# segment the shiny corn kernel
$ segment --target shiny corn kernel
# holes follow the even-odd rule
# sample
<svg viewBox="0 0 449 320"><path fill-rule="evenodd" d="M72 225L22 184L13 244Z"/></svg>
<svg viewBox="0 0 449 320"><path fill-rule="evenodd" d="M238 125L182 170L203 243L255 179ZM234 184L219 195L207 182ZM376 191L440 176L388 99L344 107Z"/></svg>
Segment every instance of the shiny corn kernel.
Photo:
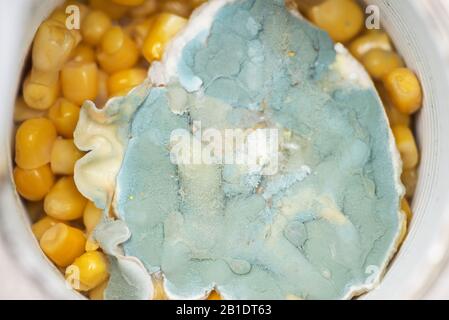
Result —
<svg viewBox="0 0 449 320"><path fill-rule="evenodd" d="M97 225L101 219L102 215L102 210L97 208L94 203L89 201L86 206L84 210L83 219L84 224L88 233L91 233Z"/></svg>
<svg viewBox="0 0 449 320"><path fill-rule="evenodd" d="M55 184L45 198L44 203L44 209L47 214L52 217L64 221L69 221L78 219L82 217L87 201L78 191L74 182L73 177L63 177Z"/></svg>
<svg viewBox="0 0 449 320"><path fill-rule="evenodd" d="M362 29L364 21L364 15L359 5L354 0L327 0L322 3L313 7L308 10L307 15L310 20L319 27L327 31L332 39L337 42L347 42L357 35Z"/></svg>
<svg viewBox="0 0 449 320"><path fill-rule="evenodd" d="M107 73L101 70L99 70L98 79L98 93L95 102L97 107L100 108L105 105L108 99L109 99L108 86L108 79L109 77Z"/></svg>
<svg viewBox="0 0 449 320"><path fill-rule="evenodd" d="M32 52L33 67L42 71L54 72L60 70L69 57L73 49L77 46L81 39L76 30L68 30L64 24L56 20L46 20L40 26L35 37Z"/></svg>
<svg viewBox="0 0 449 320"><path fill-rule="evenodd" d="M398 109L394 107L384 87L381 83L376 83L376 87L383 103L391 127L398 125L402 125L410 128L411 120L410 115L401 113Z"/></svg>
<svg viewBox="0 0 449 320"><path fill-rule="evenodd" d="M35 71L37 72L31 73L25 80L23 84L23 96L25 101L28 106L34 109L39 110L47 110L56 100L59 95L60 89L60 82L57 73L48 73L46 76L45 73Z"/></svg>
<svg viewBox="0 0 449 320"><path fill-rule="evenodd" d="M408 228L407 227L407 222L405 219L402 223L402 227L400 232L397 244L399 246L403 243L407 235Z"/></svg>
<svg viewBox="0 0 449 320"><path fill-rule="evenodd" d="M399 68L394 70L384 77L384 85L395 107L404 114L412 114L419 110L422 104L423 95L420 83L415 74L410 70L406 68Z"/></svg>
<svg viewBox="0 0 449 320"><path fill-rule="evenodd" d="M414 169L404 170L401 176L401 179L405 187L406 191L406 196L409 200L410 199L412 198L415 192L417 184L418 178L418 174L416 168L412 168Z"/></svg>
<svg viewBox="0 0 449 320"><path fill-rule="evenodd" d="M144 0L112 0L113 3L126 6L137 6L141 5L146 1Z"/></svg>
<svg viewBox="0 0 449 320"><path fill-rule="evenodd" d="M52 187L54 183L54 176L48 165L44 165L44 166L33 169L28 170L17 167L14 170L14 179L18 193L24 198L30 201L39 201L43 199L48 193Z"/></svg>
<svg viewBox="0 0 449 320"><path fill-rule="evenodd" d="M94 51L90 46L83 43L81 43L74 49L70 57L70 60L78 62L86 63L90 63L95 62L96 56L96 55Z"/></svg>
<svg viewBox="0 0 449 320"><path fill-rule="evenodd" d="M111 96L117 96L126 95L131 89L144 82L147 76L147 72L145 69L136 68L130 69L120 71L111 75L108 80L108 91Z"/></svg>
<svg viewBox="0 0 449 320"><path fill-rule="evenodd" d="M72 263L75 259L83 254L86 240L82 231L78 229L69 226L63 223L58 223L45 232L40 240L40 245L45 254L57 265L60 267L66 267Z"/></svg>
<svg viewBox="0 0 449 320"><path fill-rule="evenodd" d="M130 9L130 15L135 18L143 18L148 17L153 14L157 12L158 8L158 1L160 0L145 0L142 4L142 5Z"/></svg>
<svg viewBox="0 0 449 320"><path fill-rule="evenodd" d="M98 85L98 69L96 63L81 63L73 61L64 66L61 72L61 77L62 91L65 98L76 104L81 105L87 100L93 100L96 98L98 90L97 83Z"/></svg>
<svg viewBox="0 0 449 320"><path fill-rule="evenodd" d="M361 60L363 56L373 49L380 49L386 51L392 51L392 46L390 40L388 36L385 32L377 32L373 33L365 34L359 37L352 41L348 48L351 53L356 59Z"/></svg>
<svg viewBox="0 0 449 320"><path fill-rule="evenodd" d="M112 73L132 67L138 62L139 54L137 46L131 38L126 34L122 28L118 26L114 26L107 31L103 37L101 43L97 56L99 62L102 69L109 73Z"/></svg>
<svg viewBox="0 0 449 320"><path fill-rule="evenodd" d="M129 8L129 7L121 5L115 3L110 0L89 0L89 7L95 10L100 10L106 13L111 19L116 20L120 19L121 18L126 14Z"/></svg>
<svg viewBox="0 0 449 320"><path fill-rule="evenodd" d="M20 125L16 133L15 146L16 155L15 157L15 161L18 166L23 169L34 169L42 166L50 162L51 150L54 142L57 136L55 127L50 120L43 118L38 118L34 119L31 119L24 122Z"/></svg>
<svg viewBox="0 0 449 320"><path fill-rule="evenodd" d="M411 169L417 166L419 158L417 146L412 132L409 127L398 125L392 128L396 143L402 159L404 169Z"/></svg>
<svg viewBox="0 0 449 320"><path fill-rule="evenodd" d="M404 213L406 216L408 224L411 221L412 217L412 211L410 206L409 203L406 198L403 198L401 201L401 209Z"/></svg>
<svg viewBox="0 0 449 320"><path fill-rule="evenodd" d="M87 252L75 259L75 261L66 270L66 277L75 289L82 291L88 291L103 283L108 277L108 266L106 257L101 252L95 251Z"/></svg>
<svg viewBox="0 0 449 320"><path fill-rule="evenodd" d="M79 118L80 108L76 105L66 99L61 98L51 107L48 113L48 117L54 124L58 133L62 136L66 138L72 138L75 129Z"/></svg>
<svg viewBox="0 0 449 320"><path fill-rule="evenodd" d="M397 53L391 51L387 51L382 49L372 49L362 57L362 62L368 72L374 79L379 80L381 79L395 69L403 66L403 62Z"/></svg>
<svg viewBox="0 0 449 320"><path fill-rule="evenodd" d="M160 5L160 9L162 12L166 12L174 14L181 17L188 18L192 12L192 8L189 2L184 0L164 0L166 1L162 1Z"/></svg>
<svg viewBox="0 0 449 320"><path fill-rule="evenodd" d="M92 10L94 11L89 12L83 22L81 28L83 39L87 44L93 45L97 45L101 40L101 39L108 29L111 28L112 24L111 18L108 15L102 11L96 10Z"/></svg>
<svg viewBox="0 0 449 320"><path fill-rule="evenodd" d="M43 234L52 227L61 222L49 216L45 216L31 226L34 235L38 241L42 238Z"/></svg>
<svg viewBox="0 0 449 320"><path fill-rule="evenodd" d="M126 31L131 37L135 42L138 48L142 48L144 41L150 30L154 22L154 17L152 17L145 19L141 20L137 20L129 25L126 29Z"/></svg>
<svg viewBox="0 0 449 320"><path fill-rule="evenodd" d="M187 21L186 19L176 15L168 13L160 13L155 19L154 23L145 40L143 46L143 54L147 61L151 63L152 61L161 59L167 44L172 38L174 36L186 25Z"/></svg>
<svg viewBox="0 0 449 320"><path fill-rule="evenodd" d="M73 175L75 163L82 157L83 157L84 153L79 150L75 145L73 140L69 139L58 139L54 142L51 154L51 168L54 173L60 175Z"/></svg>
<svg viewBox="0 0 449 320"><path fill-rule="evenodd" d="M62 24L65 24L67 20L67 14L66 14L64 9L62 8L58 8L54 10L49 17L48 20L54 20Z"/></svg>
<svg viewBox="0 0 449 320"><path fill-rule="evenodd" d="M103 300L105 299L104 295L104 291L105 291L108 285L108 282L106 281L104 282L95 288L90 291L89 292L89 299L92 300Z"/></svg>
<svg viewBox="0 0 449 320"><path fill-rule="evenodd" d="M38 110L28 107L26 103L22 97L18 97L16 101L14 109L14 122L16 123L20 123L27 120L37 118L39 118L45 115L45 111L43 110Z"/></svg>
<svg viewBox="0 0 449 320"><path fill-rule="evenodd" d="M222 300L222 298L218 292L214 290L214 291L211 292L207 299L208 300Z"/></svg>

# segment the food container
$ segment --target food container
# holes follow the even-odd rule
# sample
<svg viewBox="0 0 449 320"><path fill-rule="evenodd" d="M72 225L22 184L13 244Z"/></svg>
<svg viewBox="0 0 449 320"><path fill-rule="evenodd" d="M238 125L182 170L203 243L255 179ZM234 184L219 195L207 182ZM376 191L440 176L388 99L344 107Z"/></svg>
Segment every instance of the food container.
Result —
<svg viewBox="0 0 449 320"><path fill-rule="evenodd" d="M449 0L365 0L367 4L378 6L382 25L387 31L409 67L418 73L425 95L424 107L416 119L416 130L421 153L420 176L412 207L414 214L407 238L392 263L379 287L364 296L365 299L397 299L434 298L449 299L449 141L449 10ZM0 298L19 298L74 299L82 297L67 286L60 272L43 255L31 231L28 216L12 184L13 107L22 77L22 73L33 37L40 23L61 0L17 0L0 3L0 37L2 44L0 55L0 249L0 281L4 289L0 290Z"/></svg>

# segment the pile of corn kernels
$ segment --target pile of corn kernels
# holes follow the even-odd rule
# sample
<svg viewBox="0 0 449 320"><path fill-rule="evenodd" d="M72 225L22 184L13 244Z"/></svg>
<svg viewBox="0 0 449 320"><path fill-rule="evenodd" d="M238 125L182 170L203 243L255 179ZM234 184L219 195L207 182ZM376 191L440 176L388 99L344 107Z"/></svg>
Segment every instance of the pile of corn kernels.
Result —
<svg viewBox="0 0 449 320"><path fill-rule="evenodd" d="M44 253L62 272L74 288L92 299L102 299L109 275L107 259L92 238L92 233L103 213L80 194L73 180L75 162L85 155L74 146L73 135L84 100L91 100L102 107L109 98L126 95L131 89L142 83L152 62L161 59L166 45L186 23L192 11L207 0L90 0L85 1L69 1L56 9L37 31L32 48L31 67L24 81L21 94L17 99L14 117L16 126L14 178L17 190L24 200L33 223L32 229ZM375 82L384 104L403 163L402 180L406 188L406 196L402 201L402 208L410 221L412 215L409 205L417 180L418 150L412 130L412 115L418 111L422 104L421 86L413 71L404 67L404 62L396 52L387 34L381 30L366 30L363 9L353 0L332 0L312 1L295 0L301 12L312 22L329 33L333 40L345 44L353 55L363 64ZM66 26L68 15L65 8L75 4L80 10L80 29L69 30ZM156 299L165 299L161 283L155 279ZM207 299L221 299L215 291Z"/></svg>

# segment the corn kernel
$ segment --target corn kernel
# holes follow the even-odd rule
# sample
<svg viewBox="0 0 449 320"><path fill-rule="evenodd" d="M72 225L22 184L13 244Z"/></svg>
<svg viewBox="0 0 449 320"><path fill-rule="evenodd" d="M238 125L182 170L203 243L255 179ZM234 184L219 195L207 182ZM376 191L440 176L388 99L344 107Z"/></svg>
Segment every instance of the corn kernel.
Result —
<svg viewBox="0 0 449 320"><path fill-rule="evenodd" d="M190 0L190 5L191 3L192 8L196 8L203 4L207 2L209 0Z"/></svg>
<svg viewBox="0 0 449 320"><path fill-rule="evenodd" d="M412 211L410 206L409 203L406 198L403 198L401 201L401 207L402 213L403 211L406 216L408 224L411 221L412 217Z"/></svg>
<svg viewBox="0 0 449 320"><path fill-rule="evenodd" d="M105 105L109 98L108 87L108 79L109 77L107 73L101 70L99 70L98 79L98 92L97 97L95 101L96 104L99 108Z"/></svg>
<svg viewBox="0 0 449 320"><path fill-rule="evenodd" d="M38 118L32 119L26 121L21 124L16 133L15 148L16 152L15 161L18 166L23 169L34 169L42 166L50 162L51 149L57 136L55 127L50 120L43 118Z"/></svg>
<svg viewBox="0 0 449 320"><path fill-rule="evenodd" d="M360 32L363 26L364 20L364 15L359 5L352 0L327 0L322 3L309 9L307 15L310 20L319 27L327 31L332 39L337 42L346 42L350 40Z"/></svg>
<svg viewBox="0 0 449 320"><path fill-rule="evenodd" d="M86 205L87 201L78 191L74 182L73 177L63 177L55 184L45 198L44 203L44 209L47 214L52 217L63 221L67 221L79 219L83 216L83 212Z"/></svg>
<svg viewBox="0 0 449 320"><path fill-rule="evenodd" d="M96 56L94 50L89 46L83 43L81 43L74 49L70 57L70 60L78 62L86 63L90 63L95 62Z"/></svg>
<svg viewBox="0 0 449 320"><path fill-rule="evenodd" d="M40 26L35 37L32 52L33 67L39 70L51 72L59 71L68 58L73 49L77 46L81 39L76 30L68 30L64 24L56 20L46 20Z"/></svg>
<svg viewBox="0 0 449 320"><path fill-rule="evenodd" d="M90 238L87 239L85 249L86 252L97 251L100 247L98 243L92 239Z"/></svg>
<svg viewBox="0 0 449 320"><path fill-rule="evenodd" d="M86 252L75 260L66 270L66 277L75 289L82 291L88 291L103 283L108 277L108 269L106 257L101 252L95 251L90 252Z"/></svg>
<svg viewBox="0 0 449 320"><path fill-rule="evenodd" d="M62 8L58 8L54 10L49 17L48 20L54 20L62 24L65 24L67 20L67 14L66 14L64 9Z"/></svg>
<svg viewBox="0 0 449 320"><path fill-rule="evenodd" d="M84 153L79 150L75 145L73 140L69 139L58 139L54 142L51 154L51 168L54 173L60 175L73 175L75 163L82 157L83 157Z"/></svg>
<svg viewBox="0 0 449 320"><path fill-rule="evenodd" d="M73 61L64 66L61 72L61 77L62 89L64 97L76 104L81 105L87 100L93 100L96 98L98 90L97 83L98 85L98 69L96 63L81 63Z"/></svg>
<svg viewBox="0 0 449 320"><path fill-rule="evenodd" d="M143 4L145 0L112 0L113 3L126 6L138 6Z"/></svg>
<svg viewBox="0 0 449 320"><path fill-rule="evenodd" d="M410 115L404 114L392 106L390 105L385 104L385 109L391 126L401 125L403 126L410 127L411 122L411 118Z"/></svg>
<svg viewBox="0 0 449 320"><path fill-rule="evenodd" d="M406 196L409 200L410 199L412 198L415 192L417 184L418 178L418 174L416 168L412 168L414 169L404 170L401 176L401 179L405 187L406 191Z"/></svg>
<svg viewBox="0 0 449 320"><path fill-rule="evenodd" d="M40 245L45 254L59 267L66 267L72 263L75 259L84 253L85 241L85 236L81 230L71 227L63 223L59 223L46 231L40 239Z"/></svg>
<svg viewBox="0 0 449 320"><path fill-rule="evenodd" d="M154 17L152 17L142 20L137 20L129 25L126 29L126 31L131 37L135 42L138 48L142 48L145 39L154 22Z"/></svg>
<svg viewBox="0 0 449 320"><path fill-rule="evenodd" d="M90 7L95 10L100 10L106 13L111 19L116 20L117 20L123 17L127 12L129 8L129 7L117 4L109 0L89 0L89 7Z"/></svg>
<svg viewBox="0 0 449 320"><path fill-rule="evenodd" d="M374 33L365 34L359 37L352 41L348 48L351 53L356 59L361 60L364 55L370 51L374 49L380 49L386 51L392 51L392 46L390 40L388 36L385 32L378 32Z"/></svg>
<svg viewBox="0 0 449 320"><path fill-rule="evenodd" d="M402 227L400 233L397 244L397 246L400 246L404 241L407 235L408 228L407 227L407 221L404 220L402 223Z"/></svg>
<svg viewBox="0 0 449 320"><path fill-rule="evenodd" d="M54 183L54 176L48 165L44 165L44 166L34 169L27 170L16 167L13 174L17 190L20 195L26 199L30 201L38 201L43 199L48 193L52 187Z"/></svg>
<svg viewBox="0 0 449 320"><path fill-rule="evenodd" d="M147 76L147 71L144 69L135 68L133 69L129 69L120 71L113 74L109 77L108 82L108 93L112 96L126 95L131 89L144 82Z"/></svg>
<svg viewBox="0 0 449 320"><path fill-rule="evenodd" d="M151 63L152 61L161 59L165 49L165 47L170 40L186 25L187 21L186 19L176 15L168 13L160 13L155 19L154 23L145 40L143 46L143 54L147 61Z"/></svg>
<svg viewBox="0 0 449 320"><path fill-rule="evenodd" d="M83 219L84 224L88 233L91 233L97 225L101 219L102 215L102 210L97 208L94 203L89 201L86 206L84 210Z"/></svg>
<svg viewBox="0 0 449 320"><path fill-rule="evenodd" d="M76 105L66 99L60 98L50 109L48 115L49 118L54 124L58 133L59 134L66 138L72 138L75 129L79 118L80 108Z"/></svg>
<svg viewBox="0 0 449 320"><path fill-rule="evenodd" d="M159 277L155 278L153 278L154 293L153 300L168 300L168 298L165 292L163 285L163 280Z"/></svg>
<svg viewBox="0 0 449 320"><path fill-rule="evenodd" d="M61 222L49 216L45 216L31 226L34 235L38 241L42 238L43 234L52 227Z"/></svg>
<svg viewBox="0 0 449 320"><path fill-rule="evenodd" d="M412 132L408 127L397 125L392 128L395 138L398 149L401 155L402 160L404 169L411 169L417 166L419 159L417 146Z"/></svg>
<svg viewBox="0 0 449 320"><path fill-rule="evenodd" d="M23 98L24 97L19 97L16 101L14 109L14 122L16 123L20 123L27 120L37 118L39 118L45 115L45 111L43 110L39 110L28 107L25 102Z"/></svg>
<svg viewBox="0 0 449 320"><path fill-rule="evenodd" d="M45 110L51 107L51 106L56 100L59 95L60 89L60 84L59 77L57 73L50 73L46 74L41 72L35 71L36 72L32 72L25 80L23 86L23 96L25 101L28 106L34 109L39 110Z"/></svg>
<svg viewBox="0 0 449 320"><path fill-rule="evenodd" d="M89 12L82 24L81 29L83 40L88 44L93 45L97 45L101 40L101 39L108 29L112 26L112 22L110 17L105 13L101 11L97 10L92 10L94 11Z"/></svg>
<svg viewBox="0 0 449 320"><path fill-rule="evenodd" d="M108 285L108 281L106 281L104 282L95 288L90 291L89 292L89 299L92 300L103 300L105 299L104 295L104 291L105 291Z"/></svg>
<svg viewBox="0 0 449 320"><path fill-rule="evenodd" d="M131 38L126 34L122 28L118 26L114 26L107 31L103 37L101 43L97 56L99 62L102 69L109 73L111 73L133 67L138 62L139 54L137 46Z"/></svg>
<svg viewBox="0 0 449 320"><path fill-rule="evenodd" d="M214 290L213 290L208 297L207 300L222 300L222 298L218 292Z"/></svg>
<svg viewBox="0 0 449 320"><path fill-rule="evenodd" d="M419 110L422 104L423 95L420 83L415 74L410 70L406 68L399 68L394 70L384 77L384 85L395 107L404 114L412 114Z"/></svg>
<svg viewBox="0 0 449 320"><path fill-rule="evenodd" d="M403 66L403 62L399 55L394 52L381 49L372 49L362 57L362 62L368 72L374 79L379 80L395 69Z"/></svg>
<svg viewBox="0 0 449 320"><path fill-rule="evenodd" d="M131 8L130 13L131 16L135 18L143 18L148 17L153 14L157 12L158 8L158 0L145 0L142 5L135 7Z"/></svg>
<svg viewBox="0 0 449 320"><path fill-rule="evenodd" d="M189 2L184 0L166 0L162 2L161 1L160 8L161 11L171 13L181 17L188 18L190 15L192 11L192 7L191 7Z"/></svg>
<svg viewBox="0 0 449 320"><path fill-rule="evenodd" d="M41 200L39 201L26 201L25 204L26 210L30 219L30 221L34 223L43 217L44 210L43 209L43 201Z"/></svg>

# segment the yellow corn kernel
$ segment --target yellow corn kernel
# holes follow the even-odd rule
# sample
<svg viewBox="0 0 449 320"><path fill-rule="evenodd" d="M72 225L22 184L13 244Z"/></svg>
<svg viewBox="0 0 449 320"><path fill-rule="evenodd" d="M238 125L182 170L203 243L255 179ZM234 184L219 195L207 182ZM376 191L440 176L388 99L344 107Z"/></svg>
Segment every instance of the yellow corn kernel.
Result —
<svg viewBox="0 0 449 320"><path fill-rule="evenodd" d="M61 222L49 216L45 216L31 226L34 235L38 241L42 238L43 234L52 227Z"/></svg>
<svg viewBox="0 0 449 320"><path fill-rule="evenodd" d="M65 221L75 220L80 218L83 216L83 212L87 202L87 199L82 196L77 189L73 179L73 177L64 177L57 181L45 198L44 203L44 209L47 215L60 220Z"/></svg>
<svg viewBox="0 0 449 320"><path fill-rule="evenodd" d="M75 129L79 118L80 108L76 105L66 99L61 98L51 107L48 113L48 117L54 124L58 133L62 136L66 138L72 138Z"/></svg>
<svg viewBox="0 0 449 320"><path fill-rule="evenodd" d="M327 0L322 3L309 9L307 15L310 20L319 27L327 31L332 39L337 42L346 42L350 40L360 32L363 26L364 20L364 15L359 5L354 0Z"/></svg>
<svg viewBox="0 0 449 320"><path fill-rule="evenodd" d="M111 96L116 96L125 95L133 88L144 82L147 76L147 72L145 69L137 68L122 70L111 75L108 80L108 91Z"/></svg>
<svg viewBox="0 0 449 320"><path fill-rule="evenodd" d="M196 8L198 7L204 3L205 3L209 0L190 0L190 5L191 3L192 8Z"/></svg>
<svg viewBox="0 0 449 320"><path fill-rule="evenodd" d="M34 119L31 119L24 122L20 125L16 133L15 148L16 152L15 161L18 166L23 169L34 169L42 166L50 162L51 149L57 136L55 127L50 120L43 118L38 118Z"/></svg>
<svg viewBox="0 0 449 320"><path fill-rule="evenodd" d="M108 271L107 259L100 251L93 251L91 252L87 252L75 259L75 261L66 270L66 278L76 290L84 291L88 291L103 283L107 279L109 274Z"/></svg>
<svg viewBox="0 0 449 320"><path fill-rule="evenodd" d="M399 68L394 70L384 77L383 82L386 89L395 107L404 114L412 114L419 110L422 104L423 95L420 83L415 74L410 70L406 68Z"/></svg>
<svg viewBox="0 0 449 320"><path fill-rule="evenodd" d="M95 101L97 107L100 108L105 105L108 99L109 99L108 86L108 79L109 77L107 73L101 70L99 70L98 79L98 92L97 97Z"/></svg>
<svg viewBox="0 0 449 320"><path fill-rule="evenodd" d="M87 15L90 11L90 8L85 4L81 2L85 0L76 1L78 0L67 0L63 3L62 7L64 11L66 10L68 6L73 5L77 6L79 8L80 14L80 19L81 23L82 23Z"/></svg>
<svg viewBox="0 0 449 320"><path fill-rule="evenodd" d="M82 157L83 157L84 153L79 150L75 145L73 140L69 139L58 139L54 142L51 154L51 168L54 173L60 175L73 175L75 163Z"/></svg>
<svg viewBox="0 0 449 320"><path fill-rule="evenodd" d="M138 6L143 4L145 0L112 0L113 3L126 6Z"/></svg>
<svg viewBox="0 0 449 320"><path fill-rule="evenodd" d="M48 20L54 20L60 23L65 24L67 20L67 14L66 14L64 9L62 8L58 8L54 10L49 17Z"/></svg>
<svg viewBox="0 0 449 320"><path fill-rule="evenodd" d="M28 106L34 109L41 110L45 110L51 107L51 106L56 100L59 95L60 88L60 84L59 77L57 73L50 73L40 72L34 69L31 73L25 80L23 86L23 96L25 101Z"/></svg>
<svg viewBox="0 0 449 320"><path fill-rule="evenodd" d="M168 13L161 13L155 17L154 23L145 40L142 48L144 57L151 63L152 61L161 59L165 49L165 47L170 40L186 25L187 21L186 19L176 15Z"/></svg>
<svg viewBox="0 0 449 320"><path fill-rule="evenodd" d="M88 233L92 232L99 222L102 216L102 210L97 208L94 203L89 201L86 206L84 210L83 219L84 224Z"/></svg>
<svg viewBox="0 0 449 320"><path fill-rule="evenodd" d="M30 201L39 201L43 199L48 193L52 187L54 183L54 176L48 165L44 165L44 166L34 169L27 170L16 167L13 174L14 175L14 179L18 193L24 198Z"/></svg>
<svg viewBox="0 0 449 320"><path fill-rule="evenodd" d="M411 221L412 217L412 211L410 206L409 203L406 198L403 198L401 201L401 207L402 213L403 211L406 216L408 224Z"/></svg>
<svg viewBox="0 0 449 320"><path fill-rule="evenodd" d="M361 60L364 55L370 51L374 49L381 49L385 51L392 51L393 49L390 40L388 36L385 32L377 32L375 33L371 33L365 34L359 37L352 41L348 48L351 53L356 59Z"/></svg>
<svg viewBox="0 0 449 320"><path fill-rule="evenodd" d="M391 126L401 125L403 126L410 127L411 122L411 118L410 115L404 114L392 106L390 105L385 104L385 109Z"/></svg>
<svg viewBox="0 0 449 320"><path fill-rule="evenodd" d="M402 172L401 179L405 187L406 191L406 196L409 200L410 199L412 198L415 192L417 184L418 178L418 174L416 168L412 168L414 169L405 170Z"/></svg>
<svg viewBox="0 0 449 320"><path fill-rule="evenodd" d="M42 71L55 72L59 71L68 58L73 49L77 46L81 39L78 32L75 30L68 30L64 24L56 20L47 20L41 24L36 34L34 41L32 52L33 67Z"/></svg>
<svg viewBox="0 0 449 320"><path fill-rule="evenodd" d="M59 223L46 231L42 236L40 240L40 245L45 254L59 267L66 267L72 263L75 259L83 254L86 240L82 231L78 229L69 226L63 223Z"/></svg>
<svg viewBox="0 0 449 320"><path fill-rule="evenodd" d="M145 0L140 6L134 7L130 9L130 15L134 18L143 18L148 17L153 14L157 12L158 8L158 0Z"/></svg>
<svg viewBox="0 0 449 320"><path fill-rule="evenodd" d="M92 300L103 300L105 299L104 295L104 291L105 291L108 285L108 281L106 281L104 282L95 288L90 291L89 292L89 299Z"/></svg>
<svg viewBox="0 0 449 320"><path fill-rule="evenodd" d="M90 238L87 239L85 249L86 252L97 251L100 247L98 243L92 239Z"/></svg>
<svg viewBox="0 0 449 320"><path fill-rule="evenodd" d="M70 57L70 60L78 62L86 63L90 63L95 62L96 56L96 55L94 51L90 46L83 43L81 43L74 49Z"/></svg>
<svg viewBox="0 0 449 320"><path fill-rule="evenodd" d="M96 98L98 90L97 83L98 85L98 66L94 63L83 63L72 61L64 66L61 72L61 77L62 91L65 98L76 104L81 105L87 100L93 100Z"/></svg>
<svg viewBox="0 0 449 320"><path fill-rule="evenodd" d="M92 45L97 45L101 40L101 39L106 32L112 25L111 18L107 14L102 11L96 10L92 10L94 11L89 12L83 22L81 28L81 32L84 40L87 44Z"/></svg>
<svg viewBox="0 0 449 320"><path fill-rule="evenodd" d="M398 246L402 245L407 235L408 228L407 227L407 221L404 220L402 223L402 226L398 240L397 245Z"/></svg>
<svg viewBox="0 0 449 320"><path fill-rule="evenodd" d="M208 297L207 300L222 300L222 298L218 292L214 290L213 290Z"/></svg>
<svg viewBox="0 0 449 320"><path fill-rule="evenodd" d="M121 5L114 3L110 0L89 0L89 7L95 10L100 10L106 13L111 19L116 20L117 20L123 17L127 12L129 8L129 7Z"/></svg>
<svg viewBox="0 0 449 320"><path fill-rule="evenodd" d="M192 12L192 8L189 2L184 0L165 0L160 3L160 11L165 12L171 13L181 17L188 18Z"/></svg>
<svg viewBox="0 0 449 320"><path fill-rule="evenodd" d="M153 300L168 300L168 298L165 292L163 285L163 280L159 277L158 277L153 278L154 293Z"/></svg>
<svg viewBox="0 0 449 320"><path fill-rule="evenodd" d="M142 48L145 39L154 22L154 17L149 17L151 18L143 19L144 20L139 19L130 24L127 28L126 26L126 32L129 34L136 44L138 48Z"/></svg>
<svg viewBox="0 0 449 320"><path fill-rule="evenodd" d="M396 142L399 151L402 159L404 169L411 169L417 166L419 159L417 146L412 131L407 126L395 125L392 129Z"/></svg>
<svg viewBox="0 0 449 320"><path fill-rule="evenodd" d="M23 98L24 97L18 97L15 103L14 112L14 122L16 123L20 123L27 120L37 118L39 118L45 115L45 111L43 110L38 110L28 107L25 102Z"/></svg>
<svg viewBox="0 0 449 320"><path fill-rule="evenodd" d="M365 67L368 72L374 79L379 80L395 69L403 66L403 62L397 53L391 51L387 51L382 49L372 49L362 57L362 63Z"/></svg>
<svg viewBox="0 0 449 320"><path fill-rule="evenodd" d="M132 67L138 62L139 54L137 46L131 38L126 34L122 28L118 26L114 26L106 32L101 41L101 46L98 51L97 58L102 69L108 73L112 73Z"/></svg>

